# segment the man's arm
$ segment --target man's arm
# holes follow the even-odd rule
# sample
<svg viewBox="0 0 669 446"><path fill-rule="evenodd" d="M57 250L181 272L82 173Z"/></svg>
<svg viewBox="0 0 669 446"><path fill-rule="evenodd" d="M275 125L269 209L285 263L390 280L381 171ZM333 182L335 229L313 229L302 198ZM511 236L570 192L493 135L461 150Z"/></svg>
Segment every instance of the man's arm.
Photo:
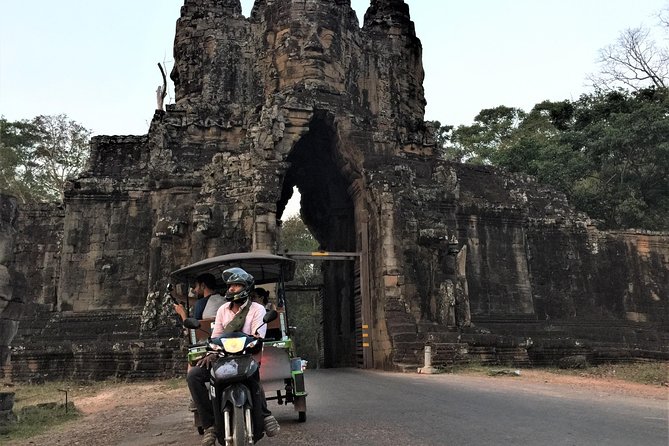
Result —
<svg viewBox="0 0 669 446"><path fill-rule="evenodd" d="M265 315L266 311L262 305L255 303L251 303L252 307L249 309L250 315L253 317L251 325L251 335L255 336L257 331L257 336L261 338L265 337L267 327L266 324L264 326L263 318Z"/></svg>

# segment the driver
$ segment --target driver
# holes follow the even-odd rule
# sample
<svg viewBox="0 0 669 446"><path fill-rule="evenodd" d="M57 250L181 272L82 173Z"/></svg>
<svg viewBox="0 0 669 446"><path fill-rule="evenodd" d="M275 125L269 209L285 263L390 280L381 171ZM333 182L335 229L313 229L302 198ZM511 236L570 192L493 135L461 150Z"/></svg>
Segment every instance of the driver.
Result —
<svg viewBox="0 0 669 446"><path fill-rule="evenodd" d="M254 277L240 268L230 268L223 272L222 277L228 288L224 298L228 301L220 307L217 312L211 337L215 338L223 334L240 331L252 336L264 337L266 330L263 320L266 311L262 305L251 301L249 298L254 286ZM215 446L216 436L213 409L206 386L209 381L210 375L209 370L217 355L207 355L188 371L187 378L188 386L193 400L199 412L202 426L205 430L201 446ZM265 433L270 437L275 436L281 430L275 418L267 408L264 392L260 384L259 368L251 378L249 383L252 395L254 408L261 408L254 411L254 426L260 426L259 415L263 418L262 423ZM254 432L254 442L262 438L262 433L256 436Z"/></svg>

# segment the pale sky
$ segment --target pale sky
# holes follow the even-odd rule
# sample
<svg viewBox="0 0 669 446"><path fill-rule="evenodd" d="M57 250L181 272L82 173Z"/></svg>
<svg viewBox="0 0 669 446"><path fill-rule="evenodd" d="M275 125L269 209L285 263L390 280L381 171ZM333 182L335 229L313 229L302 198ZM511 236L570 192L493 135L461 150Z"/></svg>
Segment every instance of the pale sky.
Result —
<svg viewBox="0 0 669 446"><path fill-rule="evenodd" d="M406 0L423 46L423 62L425 70L426 120L438 120L443 124L469 124L481 109L503 105L519 107L528 111L535 104L544 100L576 99L587 90L586 74L596 71L595 61L599 49L614 42L623 29L641 25L654 26L656 13L669 4L666 0ZM0 114L10 120L29 119L40 114L65 114L98 134L146 134L155 107L155 89L162 81L156 63L165 62L170 70L175 26L183 0L0 0ZM361 22L370 0L351 0ZM253 0L242 0L243 13L248 16Z"/></svg>

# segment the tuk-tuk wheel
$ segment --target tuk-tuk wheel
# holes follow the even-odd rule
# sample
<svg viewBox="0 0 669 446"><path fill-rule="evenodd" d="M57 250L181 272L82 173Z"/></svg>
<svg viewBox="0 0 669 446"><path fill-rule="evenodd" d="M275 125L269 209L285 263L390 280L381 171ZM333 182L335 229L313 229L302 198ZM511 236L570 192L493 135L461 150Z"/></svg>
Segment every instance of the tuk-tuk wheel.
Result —
<svg viewBox="0 0 669 446"><path fill-rule="evenodd" d="M301 422L305 422L306 420L306 412L304 411L299 411L298 414L298 421Z"/></svg>

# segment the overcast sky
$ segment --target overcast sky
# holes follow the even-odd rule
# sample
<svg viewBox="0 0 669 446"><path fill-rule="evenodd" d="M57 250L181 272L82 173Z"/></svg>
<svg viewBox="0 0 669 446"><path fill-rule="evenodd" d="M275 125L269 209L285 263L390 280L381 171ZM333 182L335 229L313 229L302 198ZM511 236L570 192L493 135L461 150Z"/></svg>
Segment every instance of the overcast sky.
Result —
<svg viewBox="0 0 669 446"><path fill-rule="evenodd" d="M669 4L669 0L407 0L422 45L425 71L426 119L451 124L468 124L481 109L500 105L515 106L527 110L542 100L576 99L587 90L586 75L596 70L595 60L599 49L614 42L623 29L640 25L655 26L655 14ZM156 88L162 81L156 63L164 62L171 68L174 29L183 0L0 0L0 114L9 120L28 119L40 114L65 114L98 134L145 134L153 114ZM351 0L361 22L369 0ZM253 0L242 0L243 13L248 16Z"/></svg>

